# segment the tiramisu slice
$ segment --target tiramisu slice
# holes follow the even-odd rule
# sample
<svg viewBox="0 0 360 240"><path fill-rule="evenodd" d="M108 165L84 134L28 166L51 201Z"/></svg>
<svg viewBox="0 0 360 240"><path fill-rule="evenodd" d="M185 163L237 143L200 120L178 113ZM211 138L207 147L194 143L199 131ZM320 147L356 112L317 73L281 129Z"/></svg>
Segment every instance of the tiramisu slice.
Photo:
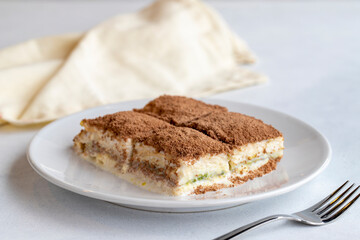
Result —
<svg viewBox="0 0 360 240"><path fill-rule="evenodd" d="M237 185L245 182L250 179L261 176L275 169L277 163L283 155L283 137L281 133L271 126L264 123L260 120L242 114L229 112L226 108L220 106L207 104L190 98L170 96L162 96L150 102L142 109L124 112L120 112L93 119L84 119L81 124L84 128L74 139L74 146L77 152L85 159L105 170L111 172L136 185L151 191L171 195L178 195L199 194Z"/></svg>
<svg viewBox="0 0 360 240"><path fill-rule="evenodd" d="M84 119L81 124L84 128L74 139L75 150L86 160L105 170L110 172L136 185L151 191L171 195L185 195L193 193L200 185L202 189L217 189L233 185L226 177L229 171L228 158L227 154L229 150L226 145L192 129L184 127L176 127L166 122L144 114L133 112L121 112L92 119Z"/></svg>
<svg viewBox="0 0 360 240"><path fill-rule="evenodd" d="M178 126L187 127L198 131L218 141L226 144L229 148L228 158L230 173L228 174L230 181L237 185L245 182L256 177L260 177L276 169L276 164L283 157L284 141L282 134L273 127L262 122L262 121L246 115L238 113L228 112L226 108L215 105L206 104L202 102L189 98L169 96L164 95L147 104L144 108L136 111L148 114ZM183 116L190 116L184 121ZM197 109L201 109L201 113L197 113ZM181 101L181 108L177 107Z"/></svg>
<svg viewBox="0 0 360 240"><path fill-rule="evenodd" d="M281 132L257 119L243 114L231 112L224 112L220 113L214 112L206 116L181 124L182 126L194 129L214 139L226 144L230 148L229 163L231 174L229 178L235 185L240 184L256 177L260 177L276 169L277 162L279 162L283 155L284 144L284 140Z"/></svg>

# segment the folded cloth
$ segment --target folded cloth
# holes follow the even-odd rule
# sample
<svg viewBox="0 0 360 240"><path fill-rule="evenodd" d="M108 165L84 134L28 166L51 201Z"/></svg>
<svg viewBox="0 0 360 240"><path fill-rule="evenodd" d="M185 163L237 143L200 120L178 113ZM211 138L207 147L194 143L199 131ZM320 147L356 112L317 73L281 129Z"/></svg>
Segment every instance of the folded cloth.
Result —
<svg viewBox="0 0 360 240"><path fill-rule="evenodd" d="M262 82L267 79L263 75L249 71L240 65L254 63L254 57L245 43L235 35L215 12L199 0L159 0L136 13L117 16L102 23L85 33L42 38L29 41L0 51L0 119L13 124L23 125L49 121L87 108L109 103L144 98L152 98L165 93L198 97Z"/></svg>

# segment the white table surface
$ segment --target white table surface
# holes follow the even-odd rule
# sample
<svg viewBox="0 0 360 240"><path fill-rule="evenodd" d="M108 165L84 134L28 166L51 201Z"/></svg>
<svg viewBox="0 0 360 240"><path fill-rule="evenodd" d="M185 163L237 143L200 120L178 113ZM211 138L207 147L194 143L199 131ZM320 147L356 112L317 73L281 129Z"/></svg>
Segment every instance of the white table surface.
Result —
<svg viewBox="0 0 360 240"><path fill-rule="evenodd" d="M360 2L350 1L306 1L302 2L290 1L209 1L221 13L235 31L246 40L261 60L255 68L271 77L271 81L264 85L218 94L212 97L256 104L279 110L308 122L324 134L330 142L333 150L332 161L325 171L310 182L294 191L280 196L221 211L187 214L177 214L155 213L128 209L66 191L48 182L35 173L29 165L25 155L27 146L40 127L18 128L7 125L0 128L0 239L210 239L256 219L276 213L290 213L304 208L317 201L347 179L360 183L360 7ZM146 3L141 1L132 2L118 1L101 2L97 1L17 2L0 2L0 48L35 37L86 30L100 21L122 12L134 11ZM323 227L310 227L289 222L277 222L248 233L243 237L252 239L360 239L359 217L360 207L359 202L339 221Z"/></svg>

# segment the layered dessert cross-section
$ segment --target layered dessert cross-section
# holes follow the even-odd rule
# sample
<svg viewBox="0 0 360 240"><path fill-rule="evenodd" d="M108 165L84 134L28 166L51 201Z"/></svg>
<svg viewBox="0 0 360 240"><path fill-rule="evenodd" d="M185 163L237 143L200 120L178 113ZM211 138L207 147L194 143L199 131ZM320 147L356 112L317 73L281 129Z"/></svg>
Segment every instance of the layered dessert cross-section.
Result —
<svg viewBox="0 0 360 240"><path fill-rule="evenodd" d="M189 98L164 95L150 102L143 108L132 111L120 112L92 119L84 119L81 123L84 129L74 138L74 148L81 157L97 166L149 191L170 195L180 195L199 194L224 188L236 186L256 177L260 177L276 168L277 163L283 155L283 137L281 133L271 126L264 123L260 120L242 114L230 112L225 108L217 105L212 105Z"/></svg>
<svg viewBox="0 0 360 240"><path fill-rule="evenodd" d="M184 127L176 127L166 122L144 114L133 112L120 112L95 119L84 119L81 124L84 128L74 139L75 150L86 160L105 170L117 175L130 182L151 191L171 195L184 195L192 193L197 186L209 187L215 184L223 187L229 184L225 174L229 171L228 159L227 154L228 150L227 146L193 129Z"/></svg>

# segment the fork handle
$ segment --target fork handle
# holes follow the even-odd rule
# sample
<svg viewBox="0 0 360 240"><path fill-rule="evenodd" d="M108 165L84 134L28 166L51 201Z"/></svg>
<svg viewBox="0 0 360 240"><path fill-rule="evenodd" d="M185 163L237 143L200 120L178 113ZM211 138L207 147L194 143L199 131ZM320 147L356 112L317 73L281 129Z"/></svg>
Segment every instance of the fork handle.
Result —
<svg viewBox="0 0 360 240"><path fill-rule="evenodd" d="M280 214L278 215L274 215L263 218L243 226L236 229L232 231L214 239L215 240L227 240L239 235L245 232L256 228L268 223L278 220L283 219L294 220L294 217L290 215Z"/></svg>

